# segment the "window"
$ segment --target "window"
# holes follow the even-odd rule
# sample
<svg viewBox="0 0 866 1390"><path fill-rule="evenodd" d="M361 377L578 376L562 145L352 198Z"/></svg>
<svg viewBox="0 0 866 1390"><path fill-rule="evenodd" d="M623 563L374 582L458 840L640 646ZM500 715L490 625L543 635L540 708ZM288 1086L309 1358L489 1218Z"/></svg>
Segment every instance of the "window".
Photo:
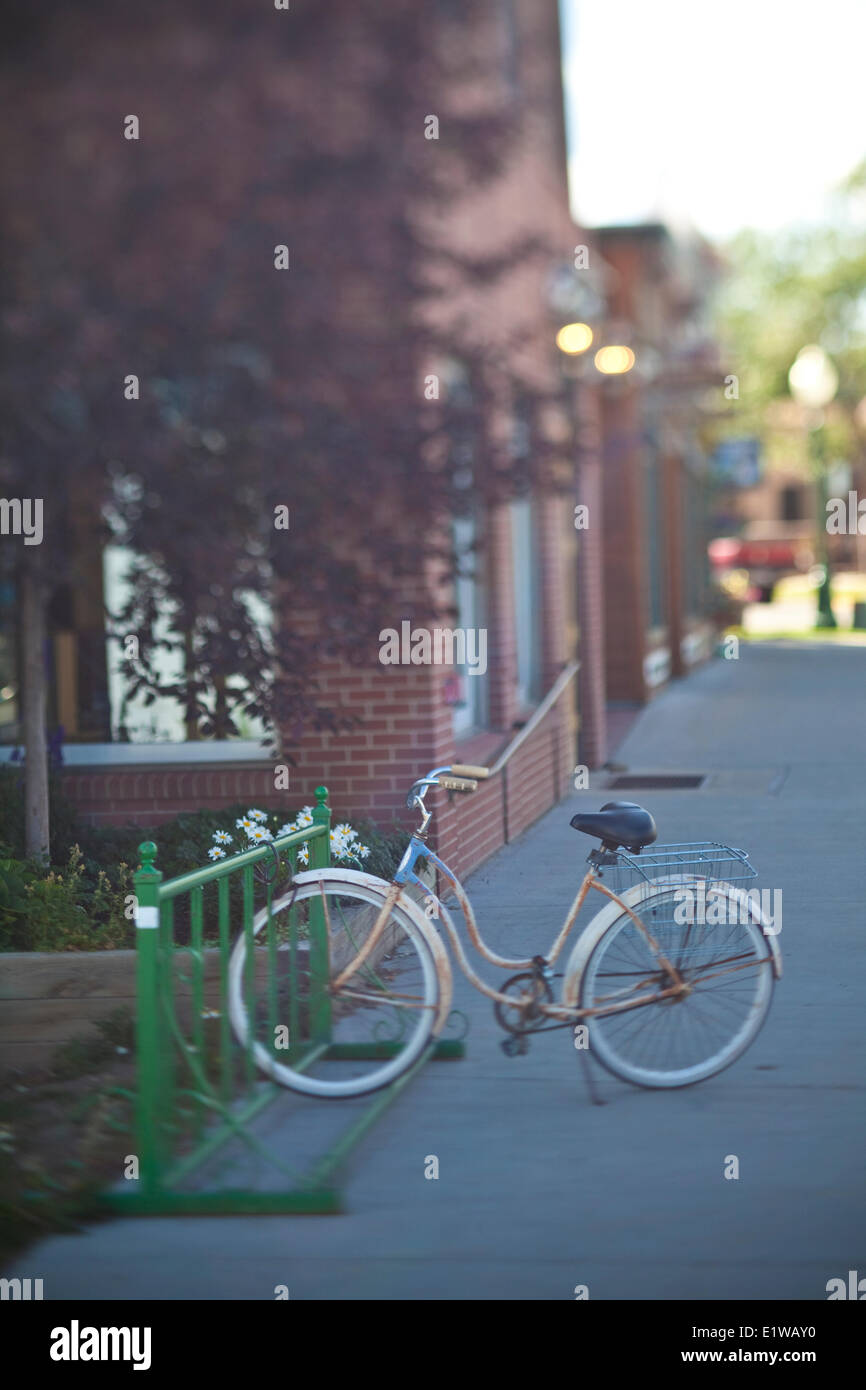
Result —
<svg viewBox="0 0 866 1390"><path fill-rule="evenodd" d="M483 729L487 726L489 715L488 708L487 641L485 588L477 554L474 547L479 533L474 515L456 518L453 524L454 545L461 572L455 580L456 626L465 636L467 657L473 657L474 674L467 660L455 668L453 715L453 730L456 736Z"/></svg>
<svg viewBox="0 0 866 1390"><path fill-rule="evenodd" d="M100 741L109 738L106 651L99 553L82 550L75 555L75 582L61 581L49 588L45 604L45 640L43 653L46 688L46 724L50 737L67 743ZM0 582L0 745L17 746L23 738L21 684L21 625L20 602L13 579Z"/></svg>
<svg viewBox="0 0 866 1390"><path fill-rule="evenodd" d="M185 722L185 711L181 700L170 696L158 696L149 705L143 695L132 693L128 661L122 645L114 639L108 643L108 687L111 715L111 740L117 742L148 743L183 743L192 736ZM158 643L171 641L176 644L173 650L161 649L154 656L159 684L169 685L182 683L185 663L184 653L177 641L178 635L172 624L172 613L163 613L155 625L154 635ZM107 546L104 555L104 586L108 613L119 611L130 593L126 573L132 553L123 546ZM260 629L266 632L271 620L268 604L250 593L246 598L246 606ZM241 715L234 720L239 726L239 737L248 740L262 740L266 729L260 720ZM224 688L231 702L232 692L243 688L242 679L229 674L225 677ZM205 702L213 714L217 694L214 689Z"/></svg>
<svg viewBox="0 0 866 1390"><path fill-rule="evenodd" d="M457 568L454 587L454 599L457 612L455 626L462 636L464 661L456 665L447 686L447 697L452 706L454 734L459 735L486 728L489 717L487 658L486 596L482 561L476 546L482 535L474 498L475 426L472 414L474 400L471 382L463 363L450 357L441 364L440 375L446 387L449 407L454 411L450 425L450 457L455 496L455 514L452 525L452 537Z"/></svg>
<svg viewBox="0 0 866 1390"><path fill-rule="evenodd" d="M804 515L803 504L803 489L797 485L788 485L783 488L781 494L781 519L786 522L793 522L803 519Z"/></svg>
<svg viewBox="0 0 866 1390"><path fill-rule="evenodd" d="M527 706L538 700L540 692L542 619L539 577L540 559L538 552L535 510L532 498L528 496L513 500L510 505L517 670L517 699L520 706Z"/></svg>
<svg viewBox="0 0 866 1390"><path fill-rule="evenodd" d="M682 568L682 589L681 593L682 611L688 617L697 618L705 612L710 588L709 559L707 549L710 537L707 519L706 496L701 477L693 467L686 467L683 476L683 528L684 562Z"/></svg>
<svg viewBox="0 0 866 1390"><path fill-rule="evenodd" d="M654 451L647 460L644 476L645 502L644 506L647 568L648 600L648 617L650 630L663 626L665 621L666 605L664 599L663 547L666 537L666 521L661 503L660 491L659 462Z"/></svg>
<svg viewBox="0 0 866 1390"><path fill-rule="evenodd" d="M535 505L531 494L532 410L529 401L519 393L514 402L511 432L511 453L516 465L516 482L519 495L510 503L513 591L515 618L515 639L517 666L516 685L517 702L522 707L536 702L540 694L542 642L541 594L539 581L540 559L537 537L537 518Z"/></svg>
<svg viewBox="0 0 866 1390"><path fill-rule="evenodd" d="M15 619L14 615L15 587L11 580L0 580L0 743L18 743L20 736L20 707L18 673L18 660Z"/></svg>
<svg viewBox="0 0 866 1390"><path fill-rule="evenodd" d="M512 102L520 97L520 67L519 63L520 47L516 10L516 0L499 0L499 4L503 33L504 54L503 69L508 95Z"/></svg>
<svg viewBox="0 0 866 1390"><path fill-rule="evenodd" d="M142 697L131 694L127 662L122 645L112 640L108 644L109 694L111 714L111 740L119 742L183 742L186 736L182 707L178 701L159 696L148 706ZM124 574L131 558L130 552L119 546L108 546L104 553L104 582L106 603L109 613L118 611L128 596L129 588ZM179 651L161 651L158 658L158 674L161 685L179 680L183 671L183 657ZM162 615L155 626L154 634L158 643L173 637L170 615Z"/></svg>

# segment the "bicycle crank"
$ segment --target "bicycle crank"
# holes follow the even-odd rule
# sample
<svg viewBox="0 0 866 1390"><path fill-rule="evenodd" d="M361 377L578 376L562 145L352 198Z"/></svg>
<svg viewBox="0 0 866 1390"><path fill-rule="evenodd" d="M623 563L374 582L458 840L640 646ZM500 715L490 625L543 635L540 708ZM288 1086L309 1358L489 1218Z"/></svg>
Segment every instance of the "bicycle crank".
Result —
<svg viewBox="0 0 866 1390"><path fill-rule="evenodd" d="M532 972L521 973L512 977L503 984L499 992L510 997L514 1001L505 1004L497 1000L493 1006L495 1019L505 1031L520 1036L534 1031L544 1017L541 1005L553 1003L553 994L546 975L540 968Z"/></svg>

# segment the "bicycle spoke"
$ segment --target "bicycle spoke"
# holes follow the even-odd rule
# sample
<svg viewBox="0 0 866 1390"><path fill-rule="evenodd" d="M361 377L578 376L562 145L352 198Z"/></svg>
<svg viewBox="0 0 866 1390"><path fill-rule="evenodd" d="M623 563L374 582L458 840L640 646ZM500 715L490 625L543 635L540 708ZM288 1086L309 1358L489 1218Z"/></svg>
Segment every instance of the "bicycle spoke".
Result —
<svg viewBox="0 0 866 1390"><path fill-rule="evenodd" d="M305 951L300 968L274 969L263 954L264 944L256 938L252 998L234 992L233 1024L244 1040L250 1030L257 1065L284 1084L316 1095L349 1096L374 1090L400 1075L421 1055L439 1014L439 980L431 951L423 932L406 911L395 906L385 921L380 923L386 888L344 881L323 871L320 879L306 884L291 902L298 942L309 940L317 912L326 929L330 985L324 996L314 995ZM278 1024L290 1017L296 1021L288 1041L275 1042L274 1013ZM274 904L277 941L285 940L286 923L280 915L284 904ZM235 978L243 979L244 938L236 945ZM352 960L367 949L364 961L353 972ZM276 955L288 954L288 945L278 946ZM378 921L381 928L371 942L371 934ZM345 976L338 988L334 981Z"/></svg>
<svg viewBox="0 0 866 1390"><path fill-rule="evenodd" d="M677 971L683 989L672 992L670 974L663 968L642 932L625 912L613 924L594 950L582 983L581 1006L601 1011L590 1016L590 1042L603 1062L624 1077L649 1085L686 1084L726 1065L760 1025L769 997L771 963L760 929L751 917L741 922L742 905L730 889L725 895L730 915L717 926L700 920L678 921L679 899L677 891L660 888L638 910L645 912L645 926L658 943L659 952ZM645 992L649 997L632 1010L620 1006Z"/></svg>

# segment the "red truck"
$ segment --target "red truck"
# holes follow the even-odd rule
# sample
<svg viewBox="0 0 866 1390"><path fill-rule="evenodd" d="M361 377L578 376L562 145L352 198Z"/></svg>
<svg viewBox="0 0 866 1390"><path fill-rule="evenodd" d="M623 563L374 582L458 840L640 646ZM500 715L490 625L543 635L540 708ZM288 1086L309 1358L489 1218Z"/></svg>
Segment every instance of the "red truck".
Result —
<svg viewBox="0 0 866 1390"><path fill-rule="evenodd" d="M719 538L711 541L708 547L709 558L717 579L721 580L726 574L738 570L747 572L750 588L759 602L771 602L776 582L785 575L807 572L815 562L813 527L807 522L749 522L744 528L741 536Z"/></svg>

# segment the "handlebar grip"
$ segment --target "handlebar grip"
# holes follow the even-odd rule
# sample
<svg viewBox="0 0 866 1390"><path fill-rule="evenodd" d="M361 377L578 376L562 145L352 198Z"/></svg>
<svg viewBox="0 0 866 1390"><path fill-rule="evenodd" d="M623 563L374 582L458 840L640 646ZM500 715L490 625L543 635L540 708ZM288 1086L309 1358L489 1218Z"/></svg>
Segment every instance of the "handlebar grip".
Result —
<svg viewBox="0 0 866 1390"><path fill-rule="evenodd" d="M451 791L468 792L472 792L477 789L477 781L448 775L440 775L437 780L439 786Z"/></svg>
<svg viewBox="0 0 866 1390"><path fill-rule="evenodd" d="M472 779L483 780L490 776L490 768L471 765L452 765L451 772L460 777Z"/></svg>

